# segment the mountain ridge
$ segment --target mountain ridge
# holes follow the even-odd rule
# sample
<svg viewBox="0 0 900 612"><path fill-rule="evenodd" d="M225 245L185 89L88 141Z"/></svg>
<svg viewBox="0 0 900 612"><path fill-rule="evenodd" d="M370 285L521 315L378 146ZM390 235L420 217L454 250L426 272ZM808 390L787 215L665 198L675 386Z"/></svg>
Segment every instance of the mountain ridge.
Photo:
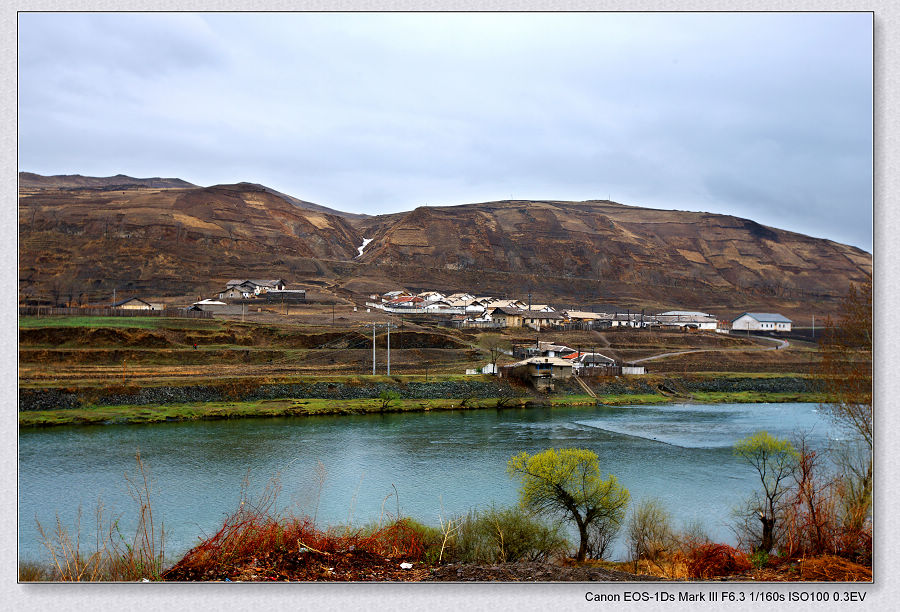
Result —
<svg viewBox="0 0 900 612"><path fill-rule="evenodd" d="M849 284L871 277L872 255L859 248L759 224L751 219L713 213L645 208L603 200L504 200L448 206L423 206L404 212L370 216L348 214L302 200L257 183L178 187L180 179L134 179L142 181L173 181L169 186L125 183L132 177L41 177L20 172L19 213L20 243L20 287L45 296L53 283L88 283L98 293L117 285L167 295L210 293L224 280L237 277L285 277L296 283L325 281L345 295L359 295L404 285L498 293L527 290L566 300L627 300L629 304L658 303L671 299L683 305L712 303L801 308L803 300L836 301ZM373 240L359 257L358 249L364 238ZM82 265L83 259L99 255L99 263Z"/></svg>

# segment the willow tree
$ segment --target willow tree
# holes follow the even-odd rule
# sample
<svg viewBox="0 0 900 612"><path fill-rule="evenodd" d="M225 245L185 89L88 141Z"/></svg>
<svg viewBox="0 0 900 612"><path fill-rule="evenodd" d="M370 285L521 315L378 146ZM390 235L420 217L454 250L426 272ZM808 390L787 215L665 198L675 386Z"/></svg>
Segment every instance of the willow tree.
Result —
<svg viewBox="0 0 900 612"><path fill-rule="evenodd" d="M521 506L528 510L573 521L577 526L580 538L579 548L576 554L576 561L583 561L587 553L591 535L603 534L608 537L618 531L623 523L630 498L629 492L610 474L604 479L601 475L597 454L591 451L580 449L549 449L533 455L523 452L512 457L508 463L508 473L521 481L519 493Z"/></svg>
<svg viewBox="0 0 900 612"><path fill-rule="evenodd" d="M760 544L754 549L767 553L775 546L776 524L781 515L781 501L790 488L790 480L798 466L799 454L789 441L771 436L768 432L761 431L737 442L733 448L734 455L748 463L757 471L763 489L755 495L751 504L752 511L756 513L761 524Z"/></svg>

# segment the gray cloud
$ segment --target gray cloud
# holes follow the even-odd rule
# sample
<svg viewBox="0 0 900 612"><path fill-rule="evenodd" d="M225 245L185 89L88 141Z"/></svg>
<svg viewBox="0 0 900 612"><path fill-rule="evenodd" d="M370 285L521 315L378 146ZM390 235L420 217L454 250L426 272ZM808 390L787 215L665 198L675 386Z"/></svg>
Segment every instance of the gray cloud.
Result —
<svg viewBox="0 0 900 612"><path fill-rule="evenodd" d="M391 212L422 204L455 204L501 198L613 199L629 204L738 214L766 224L871 248L872 17L866 13L569 14L21 14L19 20L20 168L49 173L172 175L201 184L253 180L302 198L352 212Z"/></svg>

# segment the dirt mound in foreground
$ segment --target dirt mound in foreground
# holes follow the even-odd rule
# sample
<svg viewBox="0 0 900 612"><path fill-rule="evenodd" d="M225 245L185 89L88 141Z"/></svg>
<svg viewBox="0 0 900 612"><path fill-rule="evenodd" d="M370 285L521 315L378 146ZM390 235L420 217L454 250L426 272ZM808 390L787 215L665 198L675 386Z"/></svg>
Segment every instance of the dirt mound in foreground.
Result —
<svg viewBox="0 0 900 612"><path fill-rule="evenodd" d="M416 582L430 581L461 582L612 582L653 581L661 580L658 576L641 575L591 566L572 566L533 562L502 563L493 565L451 564L432 567L420 562L411 562L408 569L402 568L405 559L386 557L360 549L337 553L327 553L308 551L304 553L288 552L265 556L240 565L208 569L200 573L195 569L177 565L164 574L163 579L167 581L194 582L198 581L265 582L277 581Z"/></svg>

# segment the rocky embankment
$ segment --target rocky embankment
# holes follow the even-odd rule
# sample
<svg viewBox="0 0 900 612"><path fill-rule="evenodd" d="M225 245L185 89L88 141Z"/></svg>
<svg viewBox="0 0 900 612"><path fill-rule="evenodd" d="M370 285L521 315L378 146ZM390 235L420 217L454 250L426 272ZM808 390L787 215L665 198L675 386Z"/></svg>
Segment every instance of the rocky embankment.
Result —
<svg viewBox="0 0 900 612"><path fill-rule="evenodd" d="M529 390L500 379L451 381L354 383L336 382L251 384L245 381L225 382L216 384L177 386L152 386L146 387L114 385L106 387L19 389L19 411L77 409L90 406L139 405L158 405L223 401L248 401L285 398L346 400L378 398L385 391L396 392L401 399L412 399L530 397ZM603 395L657 394L661 396L688 396L693 392L720 392L813 393L821 391L821 384L813 379L789 376L768 378L734 376L714 378L669 377L652 380L637 379L593 380L589 384L601 400ZM573 381L558 384L552 398L583 394L583 390Z"/></svg>

